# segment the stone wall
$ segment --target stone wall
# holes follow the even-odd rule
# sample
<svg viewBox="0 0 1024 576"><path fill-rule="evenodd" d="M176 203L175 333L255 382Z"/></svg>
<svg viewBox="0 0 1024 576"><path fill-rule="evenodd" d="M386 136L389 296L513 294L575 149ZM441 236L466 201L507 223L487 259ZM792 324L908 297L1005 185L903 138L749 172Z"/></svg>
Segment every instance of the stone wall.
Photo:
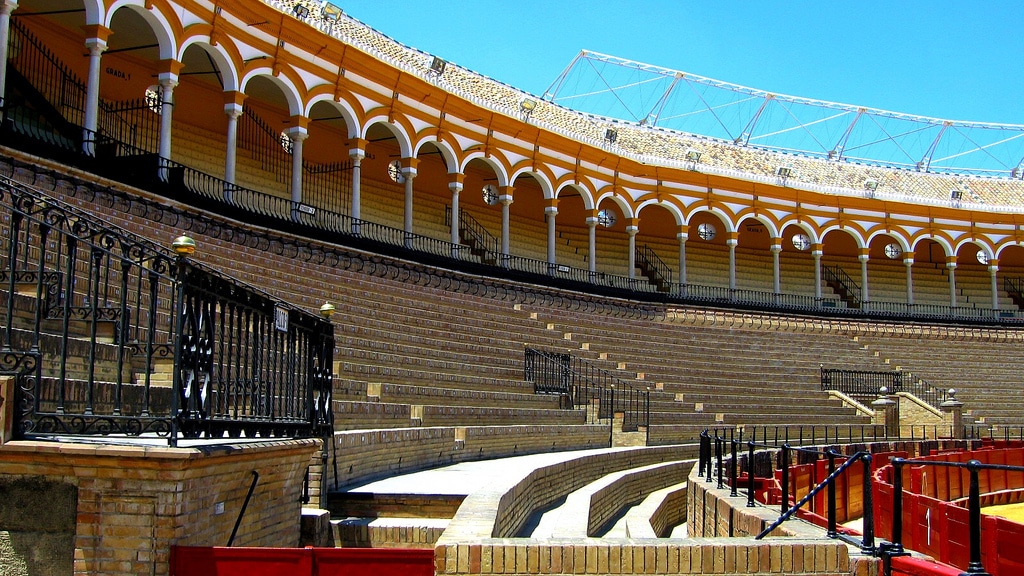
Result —
<svg viewBox="0 0 1024 576"><path fill-rule="evenodd" d="M170 551L172 545L226 546L256 471L259 479L235 539L234 546L295 546L299 545L302 481L312 453L320 448L317 440L285 440L187 448L32 441L15 441L0 447L0 481L12 487L35 481L54 497L51 503L70 509L73 519L45 524L46 530L66 534L70 521L75 574L168 574ZM5 507L4 523L19 530L21 525L10 523L6 518L31 518L46 508L46 504L23 498ZM55 552L70 568L72 560L62 548ZM36 574L70 572L44 570ZM76 498L64 493L74 489ZM20 555L27 550L13 548Z"/></svg>

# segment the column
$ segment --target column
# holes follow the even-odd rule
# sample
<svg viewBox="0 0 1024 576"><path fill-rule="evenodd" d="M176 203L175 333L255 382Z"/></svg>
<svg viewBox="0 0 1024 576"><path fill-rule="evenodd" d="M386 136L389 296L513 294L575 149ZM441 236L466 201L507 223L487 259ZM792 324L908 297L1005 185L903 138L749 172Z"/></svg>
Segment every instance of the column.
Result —
<svg viewBox="0 0 1024 576"><path fill-rule="evenodd" d="M111 33L111 30L100 25L85 26L87 37L85 44L89 52L89 59L84 116L83 151L88 155L94 155L96 151L96 135L98 124L99 89L101 69L101 56L107 47L107 39Z"/></svg>
<svg viewBox="0 0 1024 576"><path fill-rule="evenodd" d="M513 202L513 198L512 193L514 189L510 186L504 186L499 192L499 196L498 200L502 207L501 251L502 265L508 267L508 262L510 255L510 207Z"/></svg>
<svg viewBox="0 0 1024 576"><path fill-rule="evenodd" d="M858 258L861 264L861 308L865 310L869 308L869 303L868 266L869 257L868 248L862 248Z"/></svg>
<svg viewBox="0 0 1024 576"><path fill-rule="evenodd" d="M547 259L549 270L553 275L557 266L555 249L556 247L556 217L558 213L557 207L558 199L551 199L548 206L545 207L545 213L547 221Z"/></svg>
<svg viewBox="0 0 1024 576"><path fill-rule="evenodd" d="M906 280L907 302L908 305L914 305L914 293L912 268L914 261L914 252L904 252L904 262L906 269Z"/></svg>
<svg viewBox="0 0 1024 576"><path fill-rule="evenodd" d="M413 183L417 173L418 159L414 158L402 158L402 171L404 183L404 209L403 228L405 235L404 244L407 249L412 247L414 231L414 190Z"/></svg>
<svg viewBox="0 0 1024 576"><path fill-rule="evenodd" d="M989 262L988 268L990 275L992 303L992 309L997 312L1000 308L997 275L998 269L998 259L990 259Z"/></svg>
<svg viewBox="0 0 1024 576"><path fill-rule="evenodd" d="M736 256L735 251L738 244L738 234L734 232L730 232L726 244L729 249L729 287L730 291L735 291L737 287L736 276Z"/></svg>
<svg viewBox="0 0 1024 576"><path fill-rule="evenodd" d="M237 138L238 126L238 119L242 113L242 109L241 105L233 104L225 104L224 111L228 118L226 151L224 180L231 185L226 188L232 188L236 181Z"/></svg>
<svg viewBox="0 0 1024 576"><path fill-rule="evenodd" d="M678 260L679 276L680 294L685 296L685 288L687 284L686 253L686 243L688 239L688 226L681 226L680 230L677 234L677 238L679 243L679 255Z"/></svg>
<svg viewBox="0 0 1024 576"><path fill-rule="evenodd" d="M821 258L823 254L822 245L820 244L813 244L811 254L814 261L814 289L816 302L820 304L822 300L822 281Z"/></svg>
<svg viewBox="0 0 1024 576"><path fill-rule="evenodd" d="M297 211L298 203L302 202L303 197L302 193L303 145L304 140L308 137L308 131L304 125L290 127L287 131L292 143L292 162L291 185L291 199L293 203L293 211Z"/></svg>
<svg viewBox="0 0 1024 576"><path fill-rule="evenodd" d="M351 232L355 235L359 235L361 230L361 161L366 155L365 148L368 141L361 139L355 139L350 143L349 157L352 162L352 175L351 198L350 215L352 219L351 226Z"/></svg>
<svg viewBox="0 0 1024 576"><path fill-rule="evenodd" d="M0 104L4 103L6 83L6 72L8 56L10 21L11 12L18 7L17 0L4 0L0 6Z"/></svg>
<svg viewBox="0 0 1024 576"><path fill-rule="evenodd" d="M630 224L626 226L626 230L628 237L628 276L630 280L635 280L636 262L636 244L635 237L638 232L637 219L633 218Z"/></svg>
<svg viewBox="0 0 1024 576"><path fill-rule="evenodd" d="M779 295L781 292L781 282L780 259L780 253L782 250L781 239L773 239L773 243L770 248L773 260L773 286L774 294Z"/></svg>
<svg viewBox="0 0 1024 576"><path fill-rule="evenodd" d="M158 172L160 180L166 182L169 174L168 166L171 159L173 98L173 91L178 82L178 73L181 67L179 62L171 60L160 63L167 70L159 74L158 79L161 92L161 112L158 157L159 167Z"/></svg>
<svg viewBox="0 0 1024 576"><path fill-rule="evenodd" d="M947 258L946 266L948 271L949 277L950 303L950 307L954 308L957 307L957 296L956 289L955 270L957 266L955 255Z"/></svg>
<svg viewBox="0 0 1024 576"><path fill-rule="evenodd" d="M599 220L596 214L596 210L591 210L591 215L586 218L586 224L588 228L588 255L589 271L592 278L596 273L596 230Z"/></svg>
<svg viewBox="0 0 1024 576"><path fill-rule="evenodd" d="M448 183L452 195L451 208L451 230L452 256L458 259L460 248L460 203L459 205L460 194L464 185L463 183L464 175L459 173L450 175L456 179Z"/></svg>

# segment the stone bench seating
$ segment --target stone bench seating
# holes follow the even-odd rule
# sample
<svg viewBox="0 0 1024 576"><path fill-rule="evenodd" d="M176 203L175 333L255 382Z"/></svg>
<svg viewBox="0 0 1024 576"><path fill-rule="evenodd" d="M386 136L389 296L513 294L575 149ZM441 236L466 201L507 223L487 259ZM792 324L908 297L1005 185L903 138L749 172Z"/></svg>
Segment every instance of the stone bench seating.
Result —
<svg viewBox="0 0 1024 576"><path fill-rule="evenodd" d="M639 503L652 492L678 482L679 478L686 477L696 464L696 460L683 460L657 463L625 470L616 471L599 478L567 495L563 503L553 510L546 512L531 535L532 538L575 538L600 537L606 533L614 519L624 514L625 510Z"/></svg>
<svg viewBox="0 0 1024 576"><path fill-rule="evenodd" d="M687 521L687 482L682 482L653 491L639 504L626 512L623 521L625 531L624 536L628 538L666 538L670 536L673 528Z"/></svg>
<svg viewBox="0 0 1024 576"><path fill-rule="evenodd" d="M332 400L332 405L335 421L335 430L351 430L385 428L404 428L412 426L412 407L408 404L369 402L347 401Z"/></svg>
<svg viewBox="0 0 1024 576"><path fill-rule="evenodd" d="M544 424L559 425L583 425L586 420L586 413L581 410L574 410L492 407L462 406L425 405L413 407L413 418L419 417L421 426L471 426Z"/></svg>
<svg viewBox="0 0 1024 576"><path fill-rule="evenodd" d="M391 366L354 362L342 359L335 362L336 372L358 380L378 382L386 380L397 383L471 388L486 390L513 390L517 389L516 381L467 372L443 372L407 368L401 363Z"/></svg>
<svg viewBox="0 0 1024 576"><path fill-rule="evenodd" d="M464 389L430 387L385 383L371 383L367 393L370 399L386 403L404 403L424 405L494 406L529 408L559 409L559 397L553 395L501 392Z"/></svg>
<svg viewBox="0 0 1024 576"><path fill-rule="evenodd" d="M413 368L448 374L479 373L485 373L493 377L511 380L522 379L523 375L522 366L497 366L471 361L471 356L448 358L439 358L433 355L411 355L396 353L388 353L362 349L336 347L336 354L350 363L373 364L384 367L400 366L404 368Z"/></svg>
<svg viewBox="0 0 1024 576"><path fill-rule="evenodd" d="M543 452L590 449L607 445L608 433L607 426L576 425L569 426L551 425L503 425L505 426L415 428L339 431L334 434L332 456L337 455L337 465L327 462L324 484L331 490L396 474L467 461Z"/></svg>

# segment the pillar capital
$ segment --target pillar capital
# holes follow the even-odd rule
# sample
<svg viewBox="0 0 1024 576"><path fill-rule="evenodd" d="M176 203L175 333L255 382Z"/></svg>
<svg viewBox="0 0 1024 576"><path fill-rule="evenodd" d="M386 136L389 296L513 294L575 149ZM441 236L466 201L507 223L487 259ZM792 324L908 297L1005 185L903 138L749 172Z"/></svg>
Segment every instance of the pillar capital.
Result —
<svg viewBox="0 0 1024 576"><path fill-rule="evenodd" d="M946 267L950 269L955 269L957 266L957 257L955 256L948 256L946 259Z"/></svg>
<svg viewBox="0 0 1024 576"><path fill-rule="evenodd" d="M18 6L18 0L3 0L0 4L0 14L6 15L10 15Z"/></svg>
<svg viewBox="0 0 1024 576"><path fill-rule="evenodd" d="M291 126L284 131L293 142L305 140L308 136L308 131L305 126Z"/></svg>
<svg viewBox="0 0 1024 576"><path fill-rule="evenodd" d="M776 243L773 239L773 243L770 247L769 250L774 254L780 253L782 251L782 247L781 243Z"/></svg>
<svg viewBox="0 0 1024 576"><path fill-rule="evenodd" d="M173 78L174 83L177 84L178 78L183 67L182 63L174 59L168 59L164 60L161 60L158 65L158 77L162 84L166 79Z"/></svg>
<svg viewBox="0 0 1024 576"><path fill-rule="evenodd" d="M105 26L97 24L86 25L81 27L86 37L85 45L91 49L97 46L101 51L107 49L107 42L113 31Z"/></svg>
<svg viewBox="0 0 1024 576"><path fill-rule="evenodd" d="M308 127L310 121L308 117L301 115L294 115L289 118L290 127L286 130L290 135L293 130L300 129L303 133L308 133Z"/></svg>
<svg viewBox="0 0 1024 576"><path fill-rule="evenodd" d="M224 91L224 96L225 110L226 112L229 106L237 107L240 111L247 96L245 93L238 91Z"/></svg>

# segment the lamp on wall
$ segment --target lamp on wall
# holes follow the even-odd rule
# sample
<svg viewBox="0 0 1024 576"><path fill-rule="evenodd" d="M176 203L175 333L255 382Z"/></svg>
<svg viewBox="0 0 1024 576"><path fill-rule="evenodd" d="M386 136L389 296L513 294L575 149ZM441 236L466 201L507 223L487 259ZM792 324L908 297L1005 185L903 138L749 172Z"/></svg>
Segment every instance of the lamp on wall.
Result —
<svg viewBox="0 0 1024 576"><path fill-rule="evenodd" d="M607 128L605 132L605 139L610 143L615 143L617 139L617 130L613 128Z"/></svg>
<svg viewBox="0 0 1024 576"><path fill-rule="evenodd" d="M962 200L963 193L961 190L957 189L953 189L950 196L952 201L958 201Z"/></svg>
<svg viewBox="0 0 1024 576"><path fill-rule="evenodd" d="M878 184L877 180L871 179L865 180L863 185L865 189L869 191L873 191L877 190Z"/></svg>
<svg viewBox="0 0 1024 576"><path fill-rule="evenodd" d="M308 7L303 4L299 3L293 7L293 12L296 18L303 19L307 18L309 15L309 11Z"/></svg>
<svg viewBox="0 0 1024 576"><path fill-rule="evenodd" d="M792 174L792 169L787 166L781 166L777 168L776 173L779 177L784 178L789 178Z"/></svg>
<svg viewBox="0 0 1024 576"><path fill-rule="evenodd" d="M695 163L700 161L701 156L701 152L692 148L687 150L685 157L687 161L693 162Z"/></svg>
<svg viewBox="0 0 1024 576"><path fill-rule="evenodd" d="M444 73L446 66L446 61L440 58L435 56L433 58L429 68L430 72L440 76Z"/></svg>
<svg viewBox="0 0 1024 576"><path fill-rule="evenodd" d="M327 21L334 22L338 21L343 14L343 10L339 7L329 3L325 3L321 10L322 18Z"/></svg>

